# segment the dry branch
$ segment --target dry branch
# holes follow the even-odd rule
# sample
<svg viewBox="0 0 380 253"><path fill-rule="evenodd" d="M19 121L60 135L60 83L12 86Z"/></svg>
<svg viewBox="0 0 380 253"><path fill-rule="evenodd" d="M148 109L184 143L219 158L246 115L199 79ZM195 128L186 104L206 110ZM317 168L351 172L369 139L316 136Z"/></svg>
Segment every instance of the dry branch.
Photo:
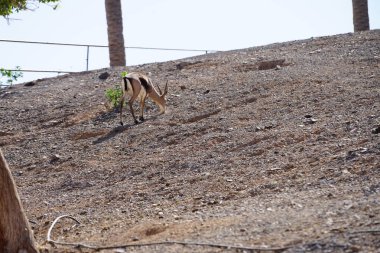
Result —
<svg viewBox="0 0 380 253"><path fill-rule="evenodd" d="M0 151L0 252L11 253L37 253L37 246L33 237L33 234L23 209L16 187L15 183L12 177L11 172L1 150Z"/></svg>

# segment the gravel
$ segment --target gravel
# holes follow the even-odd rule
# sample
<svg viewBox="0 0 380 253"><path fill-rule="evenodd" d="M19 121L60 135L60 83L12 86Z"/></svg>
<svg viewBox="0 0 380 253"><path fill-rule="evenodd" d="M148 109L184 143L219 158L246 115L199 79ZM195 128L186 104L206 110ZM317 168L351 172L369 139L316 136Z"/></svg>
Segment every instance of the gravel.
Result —
<svg viewBox="0 0 380 253"><path fill-rule="evenodd" d="M308 39L226 52L221 52L168 62L128 67L128 71L138 71L150 75L154 83L162 86L169 80L168 113L157 116L158 110L153 103L148 102L145 122L135 126L129 111L123 113L126 126L119 126L118 113L110 109L105 97L105 90L119 83L122 68L104 69L33 81L33 85L21 84L0 91L0 146L12 170L25 208L39 243L53 251L45 241L48 228L55 218L63 214L70 214L81 221L80 227L71 228L71 221L64 221L55 230L52 237L67 242L79 242L96 245L116 245L171 241L185 241L264 248L283 248L285 252L376 252L380 247L380 134L380 30ZM161 244L102 251L114 252L250 252L233 248L172 244ZM60 246L53 252L77 252L74 248Z"/></svg>

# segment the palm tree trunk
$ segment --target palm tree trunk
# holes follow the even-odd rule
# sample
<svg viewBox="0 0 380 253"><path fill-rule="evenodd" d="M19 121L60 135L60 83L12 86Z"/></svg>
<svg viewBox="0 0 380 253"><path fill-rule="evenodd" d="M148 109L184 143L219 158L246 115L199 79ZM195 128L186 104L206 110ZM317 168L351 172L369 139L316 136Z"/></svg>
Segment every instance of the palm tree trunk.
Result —
<svg viewBox="0 0 380 253"><path fill-rule="evenodd" d="M108 38L109 49L110 65L111 67L118 66L125 66L126 64L125 49L124 44L122 15L121 4L121 0L105 0L105 4L107 24Z"/></svg>
<svg viewBox="0 0 380 253"><path fill-rule="evenodd" d="M366 0L352 0L353 12L353 16L354 32L369 30L370 29L369 24L368 5L368 1Z"/></svg>
<svg viewBox="0 0 380 253"><path fill-rule="evenodd" d="M13 253L37 253L37 246L33 237L33 234L27 218L25 214L19 197L17 192L15 183L12 177L11 172L0 149L0 252Z"/></svg>

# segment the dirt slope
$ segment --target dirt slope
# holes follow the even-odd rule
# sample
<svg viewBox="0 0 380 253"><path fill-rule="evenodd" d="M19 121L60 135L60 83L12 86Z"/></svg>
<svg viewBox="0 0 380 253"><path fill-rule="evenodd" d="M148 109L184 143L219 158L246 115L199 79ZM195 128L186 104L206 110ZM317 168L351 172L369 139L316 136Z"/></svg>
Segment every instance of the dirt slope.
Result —
<svg viewBox="0 0 380 253"><path fill-rule="evenodd" d="M131 67L128 71L139 71L150 75L155 84L163 85L169 79L168 113L156 118L157 108L150 102L146 115L146 122L135 126L128 110L124 115L125 126L119 126L118 114L106 109L105 89L120 82L121 69L107 69L42 80L0 91L0 143L18 185L24 205L39 243L44 244L49 226L56 217L63 214L70 214L81 221L81 226L70 229L71 223L67 222L55 230L52 237L63 241L102 245L155 242L169 240L202 242L265 248L287 248L285 252L379 252L380 239L380 30L368 32L318 38L206 55L175 61ZM112 252L246 252L250 251L203 246L168 244L104 251ZM101 81L97 76L106 71L112 75Z"/></svg>

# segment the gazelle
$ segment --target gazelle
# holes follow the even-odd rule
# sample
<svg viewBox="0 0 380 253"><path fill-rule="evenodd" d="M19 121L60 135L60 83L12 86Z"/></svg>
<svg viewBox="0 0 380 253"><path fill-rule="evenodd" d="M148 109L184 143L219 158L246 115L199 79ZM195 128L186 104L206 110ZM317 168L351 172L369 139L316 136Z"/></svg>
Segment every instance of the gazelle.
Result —
<svg viewBox="0 0 380 253"><path fill-rule="evenodd" d="M139 120L144 121L143 113L144 109L145 103L146 98L149 97L157 104L160 109L160 114L165 113L166 107L166 102L167 86L168 82L167 81L163 93L158 85L159 92L155 89L150 78L145 75L138 73L130 73L123 78L122 91L123 93L120 102L120 124L123 125L122 114L122 109L127 95L131 96L128 102L135 124L139 123L136 118L134 112L133 107L133 103L137 98L140 103L140 115Z"/></svg>

